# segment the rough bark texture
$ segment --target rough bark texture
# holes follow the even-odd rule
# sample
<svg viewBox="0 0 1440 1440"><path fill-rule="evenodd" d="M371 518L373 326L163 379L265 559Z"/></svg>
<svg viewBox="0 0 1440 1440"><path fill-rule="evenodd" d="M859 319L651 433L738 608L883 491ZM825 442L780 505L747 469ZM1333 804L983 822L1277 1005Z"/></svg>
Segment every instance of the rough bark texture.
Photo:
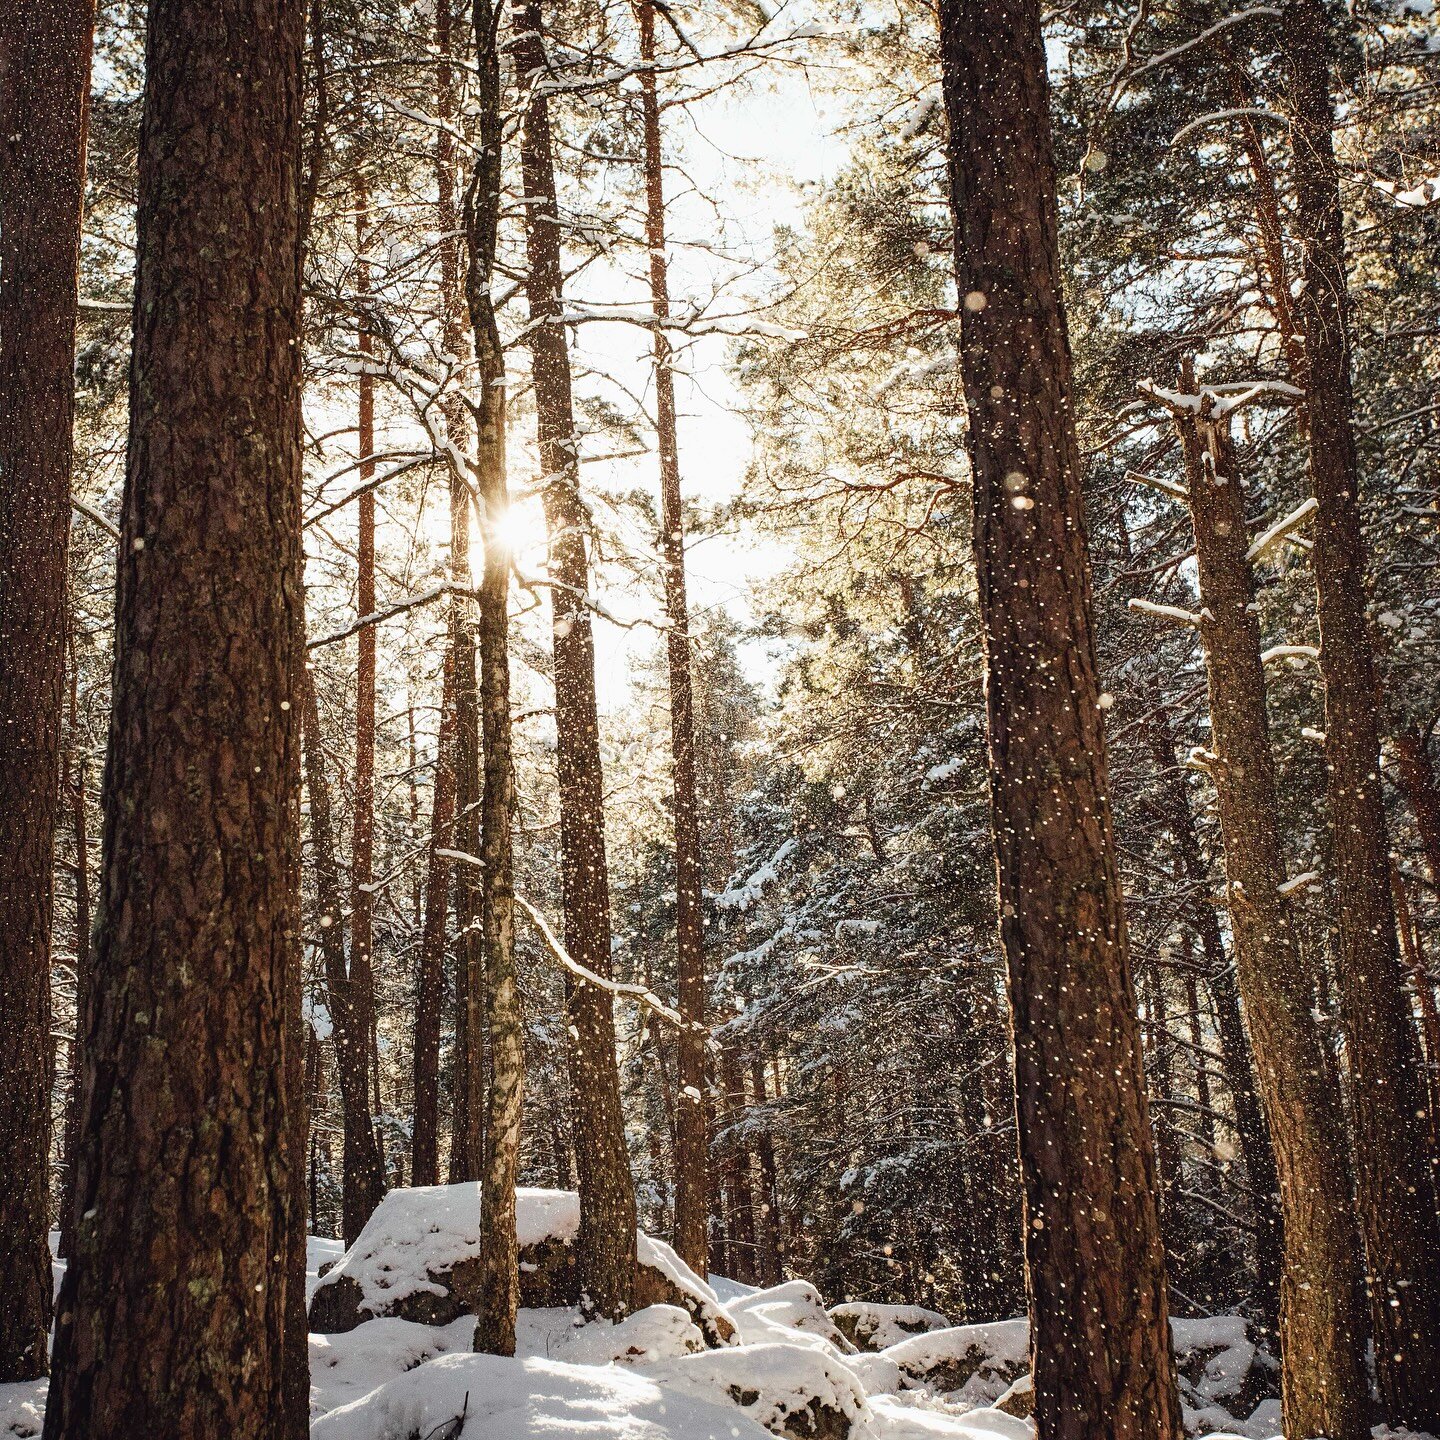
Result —
<svg viewBox="0 0 1440 1440"><path fill-rule="evenodd" d="M370 1064L376 1021L373 969L373 870L376 685L376 630L368 623L357 632L357 661L350 883L350 914L347 993L356 1044L361 1047L361 1061L348 1098L358 1109L345 1115L346 1132L373 1129L379 1098L371 1089ZM379 1165L373 1173L366 1167L347 1167L342 1179L344 1226L348 1244L352 1230L357 1235L384 1194L384 1167L377 1140L372 1141ZM375 612L375 494L369 489L358 498L356 616L363 618ZM358 380L357 448L361 485L374 478L374 376L363 371ZM368 299L369 267L366 258L368 198L363 186L358 192L356 220L357 267L362 310ZM362 317L359 323L358 348L363 357L373 353L374 339Z"/></svg>
<svg viewBox="0 0 1440 1440"><path fill-rule="evenodd" d="M1327 782L1336 888L1345 901L1338 909L1340 1003L1353 1089L1357 1201L1367 1255L1378 1386L1387 1421L1428 1431L1440 1428L1440 1223L1417 1042L1399 959L1388 868L1387 831L1380 777L1379 694L1366 612L1366 547L1362 532L1354 432L1344 237L1334 150L1328 22L1321 0L1287 0L1282 26L1302 283L1295 305L1305 344L1311 480L1319 508L1314 523L1314 564L1325 698Z"/></svg>
<svg viewBox="0 0 1440 1440"><path fill-rule="evenodd" d="M1081 462L1070 404L1070 360L1058 269L1056 183L1038 0L942 0L939 13L942 78L948 119L958 285L963 309L961 364L969 412L977 568L987 661L987 697L1002 947L1006 958L1013 1026L1037 1423L1040 1437L1176 1437L1182 1430L1170 1336L1156 1175L1112 822L1092 633L1090 581L1081 502Z"/></svg>
<svg viewBox="0 0 1440 1440"><path fill-rule="evenodd" d="M657 444L659 453L662 524L660 543L664 569L671 724L675 844L677 965L679 1012L689 1024L677 1034L679 1083L674 1166L675 1190L674 1244L679 1255L698 1273L703 1273L707 1252L709 1179L708 1142L702 1099L705 1063L705 1003L704 936L690 639L685 570L685 544L671 347L662 324L655 325L653 338ZM646 228L653 312L661 322L670 316L660 115L654 69L643 69L640 75L647 207ZM638 0L641 62L653 62L655 55L655 12L652 0Z"/></svg>
<svg viewBox="0 0 1440 1440"><path fill-rule="evenodd" d="M0 1383L45 1374L51 1288L48 1246L51 1050L49 972L53 888L52 861L58 792L64 658L76 310L93 0L5 0L0 6L0 283L0 691L0 1009L8 1031L0 1053L0 1289Z"/></svg>
<svg viewBox="0 0 1440 1440"><path fill-rule="evenodd" d="M457 599L451 602L451 643L446 651L431 819L431 845L425 883L425 919L422 926L415 1006L415 1130L410 1148L410 1181L416 1185L438 1185L441 1180L439 1165L439 1070L445 982L445 923L451 895L451 862L439 852L454 845L456 770L455 644ZM435 132L435 221L441 237L441 296L445 351L458 359L464 352L464 332L458 322L459 266L458 220L455 214L455 138L448 126L455 116L454 74L447 60L451 49L451 7L448 0L440 0L435 9L435 45L440 57L435 67L435 113L441 123ZM462 447L465 436L465 408L459 397L447 391L442 404L448 438Z"/></svg>
<svg viewBox="0 0 1440 1440"><path fill-rule="evenodd" d="M1360 1440L1367 1434L1363 1315L1359 1309L1356 1242L1345 1130L1336 1075L1313 1020L1314 985L1292 933L1278 829L1275 769L1268 727L1259 622L1251 607L1253 584L1243 490L1225 423L1209 419L1210 396L1204 396L1198 418L1189 411L1179 417L1205 622L1203 627L1214 757L1208 764L1216 789L1225 851L1228 905L1238 953L1238 969L1277 1166L1284 1222L1285 1266L1281 1292L1282 1399L1286 1434Z"/></svg>
<svg viewBox="0 0 1440 1440"><path fill-rule="evenodd" d="M1440 887L1440 792L1427 748L1427 736L1418 726L1410 725L1401 730L1393 742L1401 788L1415 818L1432 883Z"/></svg>
<svg viewBox="0 0 1440 1440"><path fill-rule="evenodd" d="M578 490L578 450L568 349L562 325L562 268L548 101L536 84L547 73L539 0L515 0L515 60L524 106L520 144L527 222L529 330L549 541L565 939L571 957L596 974L609 977L611 933L591 615L589 609L588 517ZM570 1058L582 1214L577 1250L589 1303L601 1314L619 1317L631 1308L636 1246L636 1210L621 1108L611 994L598 987L577 982L567 973L567 1008L573 1037Z"/></svg>
<svg viewBox="0 0 1440 1440"><path fill-rule="evenodd" d="M501 196L503 128L500 56L496 37L500 11L487 0L474 0L472 14L477 51L474 90L480 147L467 191L465 217L469 256L466 291L478 369L476 477L482 509L484 564L479 600L480 702L484 750L481 833L484 886L482 919L485 963L485 1017L491 1052L486 1117L486 1154L482 1188L480 1299L474 1345L477 1351L514 1355L520 1284L515 1191L519 1172L524 1073L524 1032L515 956L512 821L516 798L512 751L508 633L511 556L502 523L507 510L505 362L491 292Z"/></svg>
<svg viewBox="0 0 1440 1440"><path fill-rule="evenodd" d="M74 1250L60 1295L45 1432L52 1439L147 1434L265 1437L283 1414L290 1220L288 1087L296 829L293 818L301 594L297 238L303 8L292 0L157 0L148 9L145 101L139 148L138 246L128 460L117 585L114 696L107 774L100 919L85 1036Z"/></svg>
<svg viewBox="0 0 1440 1440"><path fill-rule="evenodd" d="M424 909L416 983L416 1004L413 1065L414 1115L411 1168L412 1184L418 1186L439 1184L439 1065L444 989L443 962L449 890L450 861L440 852L449 847L455 807L453 655L447 653L444 667L431 818Z"/></svg>

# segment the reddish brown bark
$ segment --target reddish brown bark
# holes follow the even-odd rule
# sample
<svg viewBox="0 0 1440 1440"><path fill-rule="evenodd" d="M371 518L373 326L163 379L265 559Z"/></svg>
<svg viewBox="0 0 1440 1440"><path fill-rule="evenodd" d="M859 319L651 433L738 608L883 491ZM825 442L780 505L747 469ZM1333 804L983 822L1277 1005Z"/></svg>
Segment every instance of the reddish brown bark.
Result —
<svg viewBox="0 0 1440 1440"><path fill-rule="evenodd" d="M1038 0L941 0L940 49L949 138L957 275L962 304L961 365L969 414L977 573L986 652L988 717L1002 946L1007 962L1014 1043L1037 1427L1042 1440L1180 1436L1181 1418L1172 1357L1156 1176L1119 874L1111 822L1081 495L1081 460L1071 407L1070 358L1059 278L1056 187Z"/></svg>
<svg viewBox="0 0 1440 1440"><path fill-rule="evenodd" d="M0 8L0 151L4 156L4 180L0 184L0 677L0 1007L8 1031L0 1053L0 1292L0 1383L44 1375L51 1302L48 1244L51 1055L49 970L53 890L52 862L59 776L74 397L73 369L93 0L12 0Z"/></svg>
<svg viewBox="0 0 1440 1440"><path fill-rule="evenodd" d="M573 958L594 973L609 977L611 931L593 639L589 598L588 517L579 493L578 450L568 349L562 325L562 266L548 99L536 83L547 69L539 0L514 0L516 68L524 103L520 148L525 196L529 331L549 550L566 947ZM588 1299L599 1313L617 1317L630 1309L635 1268L636 1212L620 1099L612 1000L609 992L567 976L567 1005L572 1035L570 1062L581 1199L579 1262Z"/></svg>
<svg viewBox="0 0 1440 1440"><path fill-rule="evenodd" d="M704 941L692 675L685 569L685 543L671 346L663 323L670 315L660 112L654 68L643 68L640 74L647 206L646 229L653 313L657 318L653 341L657 439L662 509L660 547L663 559L666 611L670 626L666 638L670 698L675 845L677 966L679 1011L688 1023L677 1037L679 1091L675 1151L675 1249L688 1264L702 1274L707 1252L709 1179L708 1144L702 1095L705 1064L705 1004ZM655 11L652 0L638 0L641 60L646 66L655 59Z"/></svg>
<svg viewBox="0 0 1440 1440"><path fill-rule="evenodd" d="M52 1439L141 1434L272 1435L285 1408L285 1366L292 1193L288 1091L297 830L293 810L301 606L297 237L303 9L291 0L163 0L149 8L141 140L129 447L117 584L114 698L108 760L100 914L84 1049L74 1248L61 1293L44 1433Z"/></svg>
<svg viewBox="0 0 1440 1440"><path fill-rule="evenodd" d="M455 804L453 673L453 656L447 653L444 667L434 780L422 931L416 985L416 1005L413 1056L414 1119L412 1141L411 1179L414 1186L439 1184L439 1063L444 991L443 962L448 905L450 861L440 852L450 846Z"/></svg>
<svg viewBox="0 0 1440 1440"><path fill-rule="evenodd" d="M1199 579L1214 758L1208 762L1216 789L1225 848L1228 904L1237 947L1237 964L1277 1166L1284 1220L1285 1268L1281 1291L1282 1400L1287 1434L1362 1440L1368 1432L1363 1354L1365 1321L1356 1302L1359 1281L1344 1122L1334 1070L1311 1017L1315 986L1292 933L1279 835L1275 768L1268 727L1259 623L1251 602L1254 594L1243 490L1226 422L1210 418L1211 396L1204 395L1198 413L1182 409L1177 424L1184 452ZM1186 370L1181 387L1193 389L1193 376Z"/></svg>
<svg viewBox="0 0 1440 1440"><path fill-rule="evenodd" d="M1363 537L1354 428L1345 244L1333 134L1329 21L1322 0L1286 0L1280 33L1289 112L1296 229L1303 255L1296 311L1305 344L1310 473L1317 505L1313 554L1324 686L1327 777L1339 933L1338 985L1352 1086L1357 1200L1367 1259L1377 1381L1385 1417L1392 1425L1440 1430L1440 1213L1437 1208L1434 1153L1427 1130L1417 1042L1399 960L1388 869L1388 838L1380 775L1379 690L1366 611L1367 546Z"/></svg>
<svg viewBox="0 0 1440 1440"><path fill-rule="evenodd" d="M373 1126L373 1117L379 1107L378 1084L372 1092L370 1058L375 1042L376 1011L373 971L373 892L375 724L376 706L376 630L368 623L357 632L356 698L350 888L350 932L347 987L353 1026L366 1056L361 1085L352 1088L352 1097L363 1101L361 1112L346 1119L347 1127ZM367 489L358 500L357 571L357 615L362 618L375 613L375 494ZM374 376L363 369L358 379L357 447L361 485L374 478ZM362 187L357 196L356 234L358 278L362 307L368 303L369 266L365 256L368 225L368 196ZM346 1199L345 1211L362 1228L384 1191L382 1158L379 1184ZM363 358L373 355L374 339L362 317L359 323L358 348Z"/></svg>
<svg viewBox="0 0 1440 1440"><path fill-rule="evenodd" d="M1427 738L1418 726L1411 725L1403 728L1393 741L1401 788L1415 818L1432 883L1440 887L1440 792L1427 747Z"/></svg>
<svg viewBox="0 0 1440 1440"><path fill-rule="evenodd" d="M473 0L472 18L477 50L474 94L479 147L466 196L465 217L469 256L466 295L479 374L479 400L476 409L476 477L481 506L484 562L479 598L480 701L484 748L481 835L484 887L482 918L485 966L485 1015L490 1047L485 1166L482 1188L480 1303L474 1342L477 1351L510 1355L515 1352L520 1283L515 1191L519 1172L524 1079L524 1032L515 956L512 820L517 801L513 766L508 633L511 556L502 524L507 511L505 362L491 293L501 199L503 128L500 54L497 39L499 11L489 0Z"/></svg>

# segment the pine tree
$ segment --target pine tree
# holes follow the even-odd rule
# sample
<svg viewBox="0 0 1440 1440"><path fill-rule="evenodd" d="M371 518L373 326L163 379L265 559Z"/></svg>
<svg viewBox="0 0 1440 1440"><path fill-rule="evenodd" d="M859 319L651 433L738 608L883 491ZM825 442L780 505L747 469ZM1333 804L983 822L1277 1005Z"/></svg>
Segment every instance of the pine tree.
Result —
<svg viewBox="0 0 1440 1440"><path fill-rule="evenodd" d="M61 1292L45 1433L53 1438L136 1433L155 1427L178 1434L272 1434L285 1408L292 1188L288 1106L291 984L299 919L294 890L300 611L298 201L304 11L293 0L173 0L150 7L140 177L130 437L117 597L115 692L107 770L102 901L84 1049L73 1250Z"/></svg>
<svg viewBox="0 0 1440 1440"><path fill-rule="evenodd" d="M961 367L969 409L977 571L985 639L992 795L1003 947L1009 975L1025 1217L1036 1421L1041 1439L1102 1433L1168 1440L1181 1434L1153 1153L1109 800L1080 485L1081 469L1058 257L1056 184L1039 5L1027 0L944 0L939 11L942 84L948 120L958 291L962 298Z"/></svg>

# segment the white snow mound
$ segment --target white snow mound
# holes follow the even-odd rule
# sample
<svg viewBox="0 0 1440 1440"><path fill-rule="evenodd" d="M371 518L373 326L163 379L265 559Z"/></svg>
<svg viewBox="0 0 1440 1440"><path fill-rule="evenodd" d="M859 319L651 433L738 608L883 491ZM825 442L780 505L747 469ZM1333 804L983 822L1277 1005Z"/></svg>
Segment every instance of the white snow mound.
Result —
<svg viewBox="0 0 1440 1440"><path fill-rule="evenodd" d="M766 1431L735 1408L661 1389L653 1380L629 1368L580 1366L534 1357L523 1360L476 1354L454 1354L441 1357L386 1383L363 1398L320 1417L311 1427L311 1440L406 1440L413 1436L443 1436L447 1440L518 1440L541 1435L547 1440L771 1440Z"/></svg>
<svg viewBox="0 0 1440 1440"><path fill-rule="evenodd" d="M855 1348L831 1319L816 1288L804 1280L793 1280L731 1301L727 1308L745 1344L795 1343L794 1331L806 1337L811 1345L830 1349L837 1355L853 1354Z"/></svg>
<svg viewBox="0 0 1440 1440"><path fill-rule="evenodd" d="M801 1435L849 1433L852 1426L864 1427L872 1417L860 1380L841 1362L813 1349L791 1344L744 1345L687 1356L664 1364L645 1367L645 1372L667 1390L737 1406L744 1415L776 1434Z"/></svg>

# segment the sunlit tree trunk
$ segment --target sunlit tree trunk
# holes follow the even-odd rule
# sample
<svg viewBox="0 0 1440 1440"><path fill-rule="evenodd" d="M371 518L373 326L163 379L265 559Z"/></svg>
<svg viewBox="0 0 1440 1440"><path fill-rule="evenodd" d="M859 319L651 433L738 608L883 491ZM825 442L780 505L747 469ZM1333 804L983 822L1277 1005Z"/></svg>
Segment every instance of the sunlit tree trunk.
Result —
<svg viewBox="0 0 1440 1440"><path fill-rule="evenodd" d="M450 847L455 804L453 657L448 651L444 664L439 729L434 777L423 917L416 982L416 1004L413 1061L414 1116L411 1171L413 1186L439 1184L439 1065L444 989L443 962L449 891L450 860L441 852Z"/></svg>
<svg viewBox="0 0 1440 1440"><path fill-rule="evenodd" d="M6 161L0 185L0 678L0 1006L7 1031L0 1052L0 1337L0 1382L34 1378L46 1372L52 1288L48 1247L51 1050L50 960L54 845L60 760L74 398L73 374L93 0L13 0L0 9L0 138Z"/></svg>
<svg viewBox="0 0 1440 1440"><path fill-rule="evenodd" d="M1237 949L1237 967L1278 1171L1285 1243L1280 1319L1285 1434L1359 1440L1367 1434L1363 1315L1358 1306L1357 1250L1344 1121L1334 1069L1312 1017L1315 987L1292 931L1279 833L1275 768L1268 727L1259 622L1252 605L1254 592L1243 488L1226 421L1210 417L1211 396L1202 396L1198 413L1183 407L1177 416L1196 548L1213 749L1208 768L1216 788L1225 853L1227 902ZM1186 391L1194 387L1188 366L1180 381Z"/></svg>
<svg viewBox="0 0 1440 1440"><path fill-rule="evenodd" d="M481 834L484 886L482 919L485 963L485 1019L491 1049L486 1114L486 1159L482 1187L480 1303L474 1342L476 1350L513 1356L519 1293L516 1188L519 1171L524 1075L524 1033L515 957L512 822L516 799L512 752L508 639L511 555L503 526L507 510L505 361L491 292L501 198L503 127L500 54L497 33L501 11L488 0L472 0L477 63L474 87L478 149L466 196L465 219L469 256L466 295L478 368L476 476L480 502L484 561L479 600L480 701L484 748Z"/></svg>
<svg viewBox="0 0 1440 1440"><path fill-rule="evenodd" d="M1182 1432L1171 1350L1156 1171L1109 798L1081 495L1082 465L1071 406L1070 358L1060 286L1055 172L1039 0L941 0L940 50L949 139L958 287L962 302L961 367L968 407L980 607L985 640L993 818L999 883L1000 937L1009 975L1029 1283L1036 1422L1041 1440L1108 1436L1171 1440Z"/></svg>
<svg viewBox="0 0 1440 1440"><path fill-rule="evenodd" d="M1369 1273L1376 1377L1386 1419L1393 1425L1440 1430L1440 1217L1436 1204L1435 1157L1425 1120L1417 1041L1399 959L1388 869L1388 838L1380 775L1379 691L1366 612L1367 548L1362 531L1353 414L1345 245L1333 132L1328 19L1322 0L1286 0L1280 26L1290 126L1296 229L1303 257L1296 311L1305 347L1311 478L1317 503L1313 552L1325 701L1327 781L1340 946L1336 969L1352 1084L1357 1198Z"/></svg>
<svg viewBox="0 0 1440 1440"><path fill-rule="evenodd" d="M147 14L145 102L141 127L129 442L116 601L114 695L107 767L101 901L84 1051L74 1250L62 1286L44 1433L52 1440L134 1435L255 1436L274 1434L285 1404L291 1186L289 1089L298 830L294 817L302 593L300 539L298 197L304 10L294 0L159 0Z"/></svg>
<svg viewBox="0 0 1440 1440"><path fill-rule="evenodd" d="M350 937L348 959L348 990L354 1026L364 1045L365 1062L362 1074L363 1123L372 1128L379 1106L378 1090L372 1091L370 1061L376 1021L373 969L373 880L376 681L376 631L373 623L366 623L357 632L356 695L350 887ZM375 613L375 494L368 488L358 498L357 571L357 613L362 619ZM356 197L357 270L362 316L359 322L358 347L363 360L373 356L374 338L362 315L369 302L368 227L368 196L362 185ZM357 452L360 458L359 477L362 486L374 479L374 376L363 368L358 378ZM362 1227L384 1190L382 1155L379 1188L373 1195L356 1195L346 1205Z"/></svg>
<svg viewBox="0 0 1440 1440"><path fill-rule="evenodd" d="M547 68L539 0L514 0L515 63L524 101L520 148L525 196L529 329L549 551L554 659L555 713L561 813L562 886L567 949L576 961L601 977L610 976L610 918L592 626L589 599L588 515L579 493L578 449L568 348L562 324L562 265L548 98L538 84ZM636 1250L636 1210L621 1107L611 994L567 975L567 1007L572 1035L570 1058L581 1202L578 1248L582 1283L590 1304L601 1314L619 1316L631 1308Z"/></svg>
<svg viewBox="0 0 1440 1440"><path fill-rule="evenodd" d="M708 1142L702 1098L705 1063L705 1004L704 937L689 620L685 572L685 544L671 347L663 323L670 315L660 112L654 68L643 68L640 76L647 206L646 229L654 327L654 376L662 519L660 543L664 573L666 612L670 626L666 637L670 695L675 843L677 969L680 1013L688 1023L677 1035L679 1082L675 1156L675 1249L689 1265L703 1274L707 1248L709 1183ZM641 62L648 66L655 58L655 12L652 0L638 0Z"/></svg>

